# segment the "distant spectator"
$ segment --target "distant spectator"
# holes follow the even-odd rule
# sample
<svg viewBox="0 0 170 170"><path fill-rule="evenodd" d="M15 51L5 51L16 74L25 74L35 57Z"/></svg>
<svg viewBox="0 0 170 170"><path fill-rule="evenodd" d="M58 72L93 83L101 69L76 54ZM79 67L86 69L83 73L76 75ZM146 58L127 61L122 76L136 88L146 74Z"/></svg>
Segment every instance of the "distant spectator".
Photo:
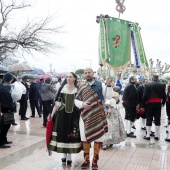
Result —
<svg viewBox="0 0 170 170"><path fill-rule="evenodd" d="M111 83L112 88L116 87L115 86L115 80L113 79Z"/></svg>
<svg viewBox="0 0 170 170"><path fill-rule="evenodd" d="M163 86L164 84L165 90L166 88L166 83L163 79L162 82Z"/></svg>
<svg viewBox="0 0 170 170"><path fill-rule="evenodd" d="M50 114L52 110L51 111L51 106L53 102L56 91L53 87L52 84L52 79L49 77L48 76L45 80L45 81L42 85L40 91L40 95L42 100L43 108L43 126L46 127L47 118L49 114Z"/></svg>
<svg viewBox="0 0 170 170"><path fill-rule="evenodd" d="M42 100L40 95L38 100L39 102L40 112L42 115L42 106L43 108L42 104ZM44 79L40 79L40 81L38 85L39 85L39 92L41 88L41 87L44 82Z"/></svg>
<svg viewBox="0 0 170 170"><path fill-rule="evenodd" d="M119 94L122 94L122 85L119 79L118 81L117 79L116 86L120 87L120 91Z"/></svg>
<svg viewBox="0 0 170 170"><path fill-rule="evenodd" d="M26 120L30 119L26 117L27 106L28 94L28 86L26 82L27 82L27 78L23 78L21 83L26 87L26 94L22 94L22 96L19 102L20 102L19 116L20 114L21 116L21 120Z"/></svg>
<svg viewBox="0 0 170 170"><path fill-rule="evenodd" d="M57 81L56 87L57 93L62 83L62 78L60 78L62 77L58 78L58 83Z"/></svg>
<svg viewBox="0 0 170 170"><path fill-rule="evenodd" d="M82 85L82 80L80 78L77 80L77 84L78 88Z"/></svg>
<svg viewBox="0 0 170 170"><path fill-rule="evenodd" d="M30 85L31 83L30 88L29 95L30 105L32 113L31 117L35 117L35 107L37 111L37 112L40 118L41 116L40 109L38 100L40 95L39 90L38 84L36 83L34 79L30 79Z"/></svg>

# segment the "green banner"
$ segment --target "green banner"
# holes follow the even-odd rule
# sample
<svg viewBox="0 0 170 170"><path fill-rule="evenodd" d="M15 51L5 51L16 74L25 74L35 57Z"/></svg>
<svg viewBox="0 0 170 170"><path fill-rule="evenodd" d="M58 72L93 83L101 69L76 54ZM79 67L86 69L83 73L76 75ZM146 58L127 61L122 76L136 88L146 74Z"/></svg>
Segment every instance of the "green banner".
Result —
<svg viewBox="0 0 170 170"><path fill-rule="evenodd" d="M100 55L101 59L105 61L107 58L107 50L106 39L106 35L105 30L106 32L105 27L105 22L103 18L100 18L100 22L99 20L100 24L100 45L99 43L100 47Z"/></svg>
<svg viewBox="0 0 170 170"><path fill-rule="evenodd" d="M130 61L131 57L131 36L130 28L128 24L132 22L121 20L116 18L110 17L108 18L101 18L98 20L100 23L100 52L102 60L107 62L114 70L119 69L119 68L124 66Z"/></svg>
<svg viewBox="0 0 170 170"><path fill-rule="evenodd" d="M148 68L149 67L147 59L145 53L142 40L140 32L140 28L139 28L138 24L134 24L134 28L133 26L134 30L135 36L137 43L137 48L138 50L140 63L147 67Z"/></svg>

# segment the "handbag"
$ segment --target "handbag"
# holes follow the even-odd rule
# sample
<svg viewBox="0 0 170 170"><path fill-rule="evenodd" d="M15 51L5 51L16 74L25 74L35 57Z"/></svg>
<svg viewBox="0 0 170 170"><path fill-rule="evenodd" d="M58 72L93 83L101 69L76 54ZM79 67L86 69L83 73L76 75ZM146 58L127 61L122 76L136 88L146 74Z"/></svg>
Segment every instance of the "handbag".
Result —
<svg viewBox="0 0 170 170"><path fill-rule="evenodd" d="M141 115L145 113L145 110L143 109L139 109L136 111L138 112L136 113Z"/></svg>
<svg viewBox="0 0 170 170"><path fill-rule="evenodd" d="M4 125L8 125L14 123L14 113L12 112L10 113L3 113L3 123Z"/></svg>

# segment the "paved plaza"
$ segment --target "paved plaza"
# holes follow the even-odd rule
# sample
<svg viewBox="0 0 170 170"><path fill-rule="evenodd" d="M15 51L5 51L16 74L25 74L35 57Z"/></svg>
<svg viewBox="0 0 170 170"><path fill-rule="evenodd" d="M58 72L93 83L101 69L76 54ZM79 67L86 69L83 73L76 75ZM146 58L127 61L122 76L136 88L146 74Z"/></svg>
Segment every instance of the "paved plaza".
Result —
<svg viewBox="0 0 170 170"><path fill-rule="evenodd" d="M42 125L42 118L38 118L38 114L35 118L31 118L27 121L21 121L17 112L15 116L16 120L17 126L11 126L10 130L8 134L8 140L13 142L10 149L0 149L0 169L5 170L70 170L80 170L80 167L83 162L83 152L73 155L73 161L72 165L67 166L66 164L62 164L61 161L62 154L54 153L49 157L47 150L46 152L45 135L46 129ZM127 138L126 141L118 145L114 145L113 147L106 150L101 150L99 158L99 170L170 170L170 143L163 141L166 137L166 131L165 127L166 121L166 117L165 106L162 110L162 116L161 121L162 123L160 133L161 133L159 141L156 141L152 136L150 141L143 140L143 136L145 135L145 131L141 130L140 121L137 121L136 126L136 130L133 130L137 137L138 138ZM120 105L122 117L124 117L124 109ZM27 112L27 117L30 117L30 108ZM93 145L91 151L91 160L93 156Z"/></svg>

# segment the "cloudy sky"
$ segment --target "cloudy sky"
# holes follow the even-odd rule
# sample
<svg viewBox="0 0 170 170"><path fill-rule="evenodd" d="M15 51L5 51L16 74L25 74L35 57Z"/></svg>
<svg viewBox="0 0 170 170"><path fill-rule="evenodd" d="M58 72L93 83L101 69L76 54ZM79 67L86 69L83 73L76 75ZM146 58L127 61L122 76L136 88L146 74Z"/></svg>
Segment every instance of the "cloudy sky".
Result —
<svg viewBox="0 0 170 170"><path fill-rule="evenodd" d="M34 57L27 56L26 59L31 66L42 68L46 71L49 71L51 63L53 69L54 69L58 72L70 71L74 71L76 69L83 68L87 67L91 65L95 71L98 67L98 42L99 26L96 22L96 16L102 14L107 14L113 17L118 17L118 13L115 9L116 5L115 0L32 0L32 6L28 11L28 8L26 12L30 18L40 16L44 17L48 15L57 15L57 17L54 21L54 23L59 24L64 24L64 31L66 32L60 35L53 38L61 44L65 48L62 50L54 50L54 53L50 54L46 56L45 55L36 53ZM153 58L154 60L159 59L164 63L166 62L170 64L170 50L169 46L170 34L170 19L169 21L170 12L169 8L170 4L170 0L125 0L126 11L120 16L121 19L130 20L128 21L138 22L141 28L141 32L147 59Z"/></svg>

